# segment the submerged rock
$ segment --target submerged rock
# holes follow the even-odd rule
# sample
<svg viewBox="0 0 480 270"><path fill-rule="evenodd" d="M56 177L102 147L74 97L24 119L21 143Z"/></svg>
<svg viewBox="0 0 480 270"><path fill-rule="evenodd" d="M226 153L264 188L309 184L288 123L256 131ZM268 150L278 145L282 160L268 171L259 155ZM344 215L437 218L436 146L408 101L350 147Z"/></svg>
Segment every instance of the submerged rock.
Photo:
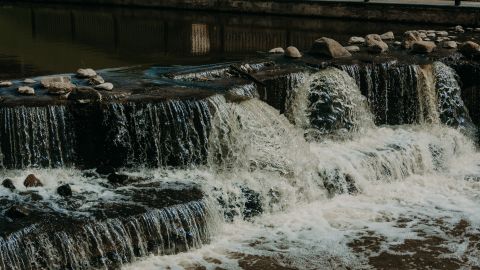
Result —
<svg viewBox="0 0 480 270"><path fill-rule="evenodd" d="M83 69L81 68L77 70L77 77L82 78L91 78L96 76L97 74L94 69L89 68Z"/></svg>
<svg viewBox="0 0 480 270"><path fill-rule="evenodd" d="M312 54L325 56L333 58L337 58L350 57L351 55L349 51L344 48L341 44L334 40L329 38L323 37L322 38L315 40L310 50L311 55Z"/></svg>
<svg viewBox="0 0 480 270"><path fill-rule="evenodd" d="M71 92L75 87L75 86L71 81L70 77L66 76L56 76L54 77L48 77L41 80L41 83L43 87L47 89L49 94L52 94L59 95Z"/></svg>
<svg viewBox="0 0 480 270"><path fill-rule="evenodd" d="M285 50L281 47L277 47L275 48L271 48L273 49L269 50L269 53L274 54L281 54L285 53Z"/></svg>
<svg viewBox="0 0 480 270"><path fill-rule="evenodd" d="M11 179L6 179L2 182L2 186L11 190L15 190L16 188Z"/></svg>
<svg viewBox="0 0 480 270"><path fill-rule="evenodd" d="M108 179L109 182L113 184L119 184L121 185L125 183L129 180L129 176L124 174L120 174L113 172L115 173L110 174L107 179Z"/></svg>
<svg viewBox="0 0 480 270"><path fill-rule="evenodd" d="M417 53L429 53L433 52L436 48L436 46L434 42L426 41L415 41L417 42L413 42L411 48L412 52Z"/></svg>
<svg viewBox="0 0 480 270"><path fill-rule="evenodd" d="M17 89L17 92L22 95L35 95L35 91L34 88L27 86L22 86Z"/></svg>
<svg viewBox="0 0 480 270"><path fill-rule="evenodd" d="M288 46L290 47L287 47L285 52L285 56L289 58L301 58L302 56L298 49L297 48L293 46Z"/></svg>
<svg viewBox="0 0 480 270"><path fill-rule="evenodd" d="M17 219L27 217L30 213L30 211L26 208L22 206L12 206L5 212L5 216L6 216L12 219Z"/></svg>
<svg viewBox="0 0 480 270"><path fill-rule="evenodd" d="M42 182L33 174L31 174L27 176L24 182L24 186L27 187L39 187L43 186Z"/></svg>
<svg viewBox="0 0 480 270"><path fill-rule="evenodd" d="M72 91L68 97L69 100L85 101L82 103L87 103L93 101L101 101L102 99L102 95L98 91L91 87L78 87L73 91Z"/></svg>
<svg viewBox="0 0 480 270"><path fill-rule="evenodd" d="M58 187L57 189L57 193L62 196L65 197L67 197L72 196L72 192L71 188L69 184L65 184L63 185Z"/></svg>
<svg viewBox="0 0 480 270"><path fill-rule="evenodd" d="M9 81L0 81L0 87L9 87L13 85L13 83Z"/></svg>
<svg viewBox="0 0 480 270"><path fill-rule="evenodd" d="M466 56L470 57L471 56L479 54L480 49L480 45L472 41L468 41L463 43L460 45L459 51Z"/></svg>
<svg viewBox="0 0 480 270"><path fill-rule="evenodd" d="M390 32L387 32L381 35L380 36L382 40L389 40L387 41L393 40L395 39L394 34L392 31L388 31Z"/></svg>
<svg viewBox="0 0 480 270"><path fill-rule="evenodd" d="M381 38L378 34L370 34L366 36L366 42L368 49L369 52L372 53L378 54L386 52L388 50L388 46Z"/></svg>
<svg viewBox="0 0 480 270"><path fill-rule="evenodd" d="M114 84L110 83L106 82L108 83L103 83L95 86L95 89L103 90L107 90L108 91L112 90L114 86L112 85Z"/></svg>
<svg viewBox="0 0 480 270"><path fill-rule="evenodd" d="M348 42L350 44L365 44L366 41L365 38L361 37L354 36L350 38Z"/></svg>
<svg viewBox="0 0 480 270"><path fill-rule="evenodd" d="M36 81L32 79L27 78L27 79L24 80L23 83L28 84L32 84L36 83Z"/></svg>

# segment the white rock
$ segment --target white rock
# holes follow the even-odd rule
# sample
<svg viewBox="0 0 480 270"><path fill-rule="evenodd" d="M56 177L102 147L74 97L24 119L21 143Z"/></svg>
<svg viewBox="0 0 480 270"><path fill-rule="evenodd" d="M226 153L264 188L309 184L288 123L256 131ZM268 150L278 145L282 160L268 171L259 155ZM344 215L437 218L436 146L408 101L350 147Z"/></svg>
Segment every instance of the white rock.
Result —
<svg viewBox="0 0 480 270"><path fill-rule="evenodd" d="M35 91L32 87L26 86L20 86L17 91L19 94L26 95L35 95Z"/></svg>
<svg viewBox="0 0 480 270"><path fill-rule="evenodd" d="M293 46L290 46L286 48L285 56L291 58L301 58L302 56L298 49L297 48Z"/></svg>
<svg viewBox="0 0 480 270"><path fill-rule="evenodd" d="M442 37L447 37L449 35L447 31L438 31L436 32L435 32L437 36Z"/></svg>
<svg viewBox="0 0 480 270"><path fill-rule="evenodd" d="M461 25L457 25L454 29L455 29L455 31L460 33L464 33L465 31Z"/></svg>
<svg viewBox="0 0 480 270"><path fill-rule="evenodd" d="M434 39L436 36L436 34L434 33L427 33L427 37L431 39Z"/></svg>
<svg viewBox="0 0 480 270"><path fill-rule="evenodd" d="M443 43L443 48L450 49L456 49L457 47L457 43L454 41L447 41Z"/></svg>
<svg viewBox="0 0 480 270"><path fill-rule="evenodd" d="M96 76L97 74L94 69L89 68L83 69L81 68L77 70L77 76L81 78L90 78Z"/></svg>
<svg viewBox="0 0 480 270"><path fill-rule="evenodd" d="M36 83L36 81L32 79L27 78L27 80L26 78L23 82L27 84L32 84Z"/></svg>
<svg viewBox="0 0 480 270"><path fill-rule="evenodd" d="M351 53L358 52L360 51L360 48L358 46L354 46L355 45L351 46L348 46L344 47L345 49Z"/></svg>
<svg viewBox="0 0 480 270"><path fill-rule="evenodd" d="M281 54L285 53L284 49L281 47L277 47L275 48L271 48L273 49L269 50L269 53L274 54Z"/></svg>
<svg viewBox="0 0 480 270"><path fill-rule="evenodd" d="M105 81L100 75L97 75L89 79L90 84L95 85L101 84L106 82Z"/></svg>
<svg viewBox="0 0 480 270"><path fill-rule="evenodd" d="M10 81L1 81L0 83L0 87L8 87L13 85L14 84Z"/></svg>
<svg viewBox="0 0 480 270"><path fill-rule="evenodd" d="M392 31L388 31L390 32L387 32L381 35L380 36L382 40L393 40L395 39L394 34Z"/></svg>
<svg viewBox="0 0 480 270"><path fill-rule="evenodd" d="M107 83L103 83L95 86L95 89L103 90L107 90L108 91L112 90L114 86L112 85L114 84L110 83L106 82Z"/></svg>
<svg viewBox="0 0 480 270"><path fill-rule="evenodd" d="M54 76L52 77L48 77L41 79L41 83L44 88L48 89L49 94L61 95L72 91L75 87L75 85L71 83L71 81L70 77L66 76Z"/></svg>
<svg viewBox="0 0 480 270"><path fill-rule="evenodd" d="M348 42L350 44L364 44L366 42L365 38L361 37L354 36L350 38Z"/></svg>

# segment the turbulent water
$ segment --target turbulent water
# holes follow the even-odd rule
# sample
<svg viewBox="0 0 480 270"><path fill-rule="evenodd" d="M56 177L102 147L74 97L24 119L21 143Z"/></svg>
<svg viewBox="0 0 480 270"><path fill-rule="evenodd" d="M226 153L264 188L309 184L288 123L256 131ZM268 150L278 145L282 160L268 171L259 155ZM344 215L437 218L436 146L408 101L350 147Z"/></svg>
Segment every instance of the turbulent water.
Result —
<svg viewBox="0 0 480 270"><path fill-rule="evenodd" d="M148 186L153 183L188 184L195 183L205 196L203 204L181 206L189 208L170 208L135 218L145 224L124 229L120 224L132 222L127 219L99 224L93 229L109 231L92 239L103 239L106 235L121 239L101 244L82 243L67 245L78 249L72 252L80 257L67 257L72 260L89 257L90 246L97 246L100 254L116 241L121 242L115 256L123 256L122 263L125 269L367 269L444 267L459 268L480 267L479 239L480 213L476 210L480 199L480 157L472 140L473 126L460 96L460 88L453 70L440 63L427 66L394 69L390 66L363 70L347 68L331 68L303 74L285 100L285 115L257 98L241 102L227 102L223 96L214 96L178 112L191 112L177 117L198 118L205 124L182 127L184 137L147 137L163 131L158 117L159 106L125 107L118 105L110 111L119 124L114 132L123 145L133 145L137 152L131 152L129 159L147 165L123 170L129 175L143 179ZM50 177L52 182L39 189L44 198L49 198L52 188L67 175L78 190L84 191L92 204L100 198L116 201L125 200L124 194L117 194L86 179L79 170L70 169L66 175ZM193 239L179 242L189 245L178 254L147 248L141 250L143 236L154 234L159 238L178 229L192 233ZM151 168L169 163L140 155L158 149L160 138L175 139L174 147L181 147L182 166L176 169ZM403 78L397 85L404 95L401 114L391 126L374 124L391 124L389 109L392 103L385 93L395 93L393 83L383 90L378 87L380 78L378 68ZM37 169L35 173L48 178L51 169ZM0 242L0 256L7 254L10 247ZM181 104L160 107L173 112ZM69 207L52 204L57 210L72 211ZM101 260L108 260L110 255L97 254ZM162 246L168 246L171 240L162 239ZM202 156L201 161L183 162ZM178 120L178 127L189 122ZM57 173L66 173L61 169L52 169ZM179 223L174 217L184 215ZM15 171L7 170L6 174L15 175ZM202 219L195 218L196 213L201 213ZM144 131L148 125L154 132ZM138 246L127 241L138 241ZM137 233L136 237L125 237Z"/></svg>

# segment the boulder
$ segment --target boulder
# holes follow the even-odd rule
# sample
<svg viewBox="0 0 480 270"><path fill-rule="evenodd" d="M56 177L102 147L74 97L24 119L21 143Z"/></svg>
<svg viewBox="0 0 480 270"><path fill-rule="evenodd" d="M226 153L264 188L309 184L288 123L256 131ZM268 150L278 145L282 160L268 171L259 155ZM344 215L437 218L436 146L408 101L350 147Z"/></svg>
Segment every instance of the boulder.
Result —
<svg viewBox="0 0 480 270"><path fill-rule="evenodd" d="M454 41L445 41L443 44L443 48L450 49L456 49L457 47L457 43Z"/></svg>
<svg viewBox="0 0 480 270"><path fill-rule="evenodd" d="M35 92L34 88L27 86L20 86L17 90L18 93L22 95L35 95Z"/></svg>
<svg viewBox="0 0 480 270"><path fill-rule="evenodd" d="M287 47L285 52L285 56L289 58L301 58L302 56L298 49L297 48L293 46L288 46L290 47Z"/></svg>
<svg viewBox="0 0 480 270"><path fill-rule="evenodd" d="M102 100L102 96L100 92L91 87L87 87L83 86L82 87L78 87L73 91L72 91L68 97L69 100L75 100L79 101L81 100L90 102L93 101L100 101Z"/></svg>
<svg viewBox="0 0 480 270"><path fill-rule="evenodd" d="M427 38L427 34L425 33L419 33L419 36L422 40Z"/></svg>
<svg viewBox="0 0 480 270"><path fill-rule="evenodd" d="M361 37L353 36L352 38L351 36L348 42L350 44L365 44L366 41L365 38Z"/></svg>
<svg viewBox="0 0 480 270"><path fill-rule="evenodd" d="M404 33L403 46L405 49L409 49L411 48L413 43L416 42L424 40L421 38L419 33L415 31L408 31Z"/></svg>
<svg viewBox="0 0 480 270"><path fill-rule="evenodd" d="M79 70L78 68L76 75L80 78L91 78L96 76L97 74L94 69L88 68L84 69L80 68Z"/></svg>
<svg viewBox="0 0 480 270"><path fill-rule="evenodd" d="M97 85L105 83L105 80L99 75L95 75L97 76L92 77L89 79L89 83L92 85Z"/></svg>
<svg viewBox="0 0 480 270"><path fill-rule="evenodd" d="M322 38L315 40L310 50L310 53L315 55L319 55L326 56L332 58L337 58L350 57L351 55L341 44L334 40L329 38L323 37Z"/></svg>
<svg viewBox="0 0 480 270"><path fill-rule="evenodd" d="M124 184L129 180L129 176L128 175L120 174L113 172L115 173L110 174L107 179L108 179L109 182L113 184Z"/></svg>
<svg viewBox="0 0 480 270"><path fill-rule="evenodd" d="M437 31L435 32L436 36L445 37L447 37L449 35L447 31Z"/></svg>
<svg viewBox="0 0 480 270"><path fill-rule="evenodd" d="M0 81L0 87L9 87L13 85L14 84L10 81Z"/></svg>
<svg viewBox="0 0 480 270"><path fill-rule="evenodd" d="M436 38L436 34L434 33L427 33L427 37L431 39L435 39Z"/></svg>
<svg viewBox="0 0 480 270"><path fill-rule="evenodd" d="M16 189L15 185L14 185L12 180L10 179L6 179L2 182L2 186L13 191L14 190Z"/></svg>
<svg viewBox="0 0 480 270"><path fill-rule="evenodd" d="M27 217L30 213L30 211L26 208L22 206L12 206L5 212L5 216L6 216L12 219L17 219Z"/></svg>
<svg viewBox="0 0 480 270"><path fill-rule="evenodd" d="M285 50L281 47L277 47L275 48L271 48L273 49L269 50L269 53L274 54L284 54L285 52Z"/></svg>
<svg viewBox="0 0 480 270"><path fill-rule="evenodd" d="M72 196L72 192L71 188L69 184L66 184L62 185L57 188L57 192L60 196L67 197Z"/></svg>
<svg viewBox="0 0 480 270"><path fill-rule="evenodd" d="M429 53L433 52L436 48L436 46L434 42L426 41L415 41L417 42L413 42L411 48L412 52L417 53Z"/></svg>
<svg viewBox="0 0 480 270"><path fill-rule="evenodd" d="M468 56L473 56L479 54L480 46L480 45L476 43L471 41L468 41L461 44L459 50L463 55Z"/></svg>
<svg viewBox="0 0 480 270"><path fill-rule="evenodd" d="M31 174L27 176L24 182L24 186L28 188L29 187L40 187L44 185L41 182L34 174Z"/></svg>
<svg viewBox="0 0 480 270"><path fill-rule="evenodd" d="M53 77L48 77L41 80L41 83L43 87L47 89L49 94L53 94L58 95L65 94L71 92L75 87L75 85L71 83L70 77L66 76L57 76Z"/></svg>
<svg viewBox="0 0 480 270"><path fill-rule="evenodd" d="M388 41L393 40L395 39L394 34L392 31L388 31L390 32L387 32L381 35L380 36L382 40L386 40Z"/></svg>
<svg viewBox="0 0 480 270"><path fill-rule="evenodd" d="M24 80L23 83L28 84L32 84L36 83L36 81L32 79L27 78L27 79Z"/></svg>
<svg viewBox="0 0 480 270"><path fill-rule="evenodd" d="M381 38L378 34L370 34L366 36L366 43L368 48L368 52L377 54L386 52L387 50L388 52L388 46Z"/></svg>
<svg viewBox="0 0 480 270"><path fill-rule="evenodd" d="M456 27L455 25L454 31L460 33L464 33L465 31L461 25L457 25Z"/></svg>
<svg viewBox="0 0 480 270"><path fill-rule="evenodd" d="M344 48L351 53L358 52L360 51L360 48L357 46L348 46Z"/></svg>
<svg viewBox="0 0 480 270"><path fill-rule="evenodd" d="M102 90L111 91L114 87L112 83L106 82L107 83L103 83L95 86L94 85L95 89Z"/></svg>

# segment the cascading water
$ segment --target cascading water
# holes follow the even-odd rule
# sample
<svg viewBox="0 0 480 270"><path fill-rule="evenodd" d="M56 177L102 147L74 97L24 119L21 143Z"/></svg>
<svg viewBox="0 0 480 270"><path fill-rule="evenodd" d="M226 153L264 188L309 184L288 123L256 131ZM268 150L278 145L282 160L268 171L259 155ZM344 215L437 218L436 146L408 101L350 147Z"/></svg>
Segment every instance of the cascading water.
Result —
<svg viewBox="0 0 480 270"><path fill-rule="evenodd" d="M37 221L15 233L5 233L0 243L0 259L2 268L109 268L121 266L127 269L160 269L164 268L219 269L323 269L366 268L390 260L395 256L408 256L397 246L412 240L425 241L432 249L443 250L437 260L461 260L467 266L479 266L478 252L467 243L459 248L456 234L442 232L456 229L461 220L466 220L470 233L480 224L480 215L475 211L478 200L479 155L465 130L471 129L468 113L460 99L460 88L453 71L440 63L423 66L397 66L391 63L366 69L346 67L296 73L287 79L290 88L277 103L269 104L254 98L232 102L222 94L195 101L175 100L153 103L134 103L108 104L100 108L103 117L99 120L100 141L105 143L99 156L110 165L127 167L121 171L128 176L127 185L111 184L101 175L88 171L92 178L73 168L71 175L54 175L47 169L38 169L34 172L47 182L34 191L44 197L41 204L3 189L6 207L22 202L53 215L51 227ZM52 194L55 187L64 182L71 184L78 196L69 201ZM79 223L70 230L61 227L71 219ZM260 99L267 101L273 98L259 89ZM437 242L428 242L428 234L438 237ZM10 176L18 187L22 178ZM109 213L128 213L123 216L110 217ZM422 260L417 260L415 267L422 268ZM374 126L378 124L400 124L395 126ZM9 154L2 142L2 153ZM9 226L15 222L5 218ZM18 174L8 169L7 174Z"/></svg>
<svg viewBox="0 0 480 270"><path fill-rule="evenodd" d="M0 130L0 141L3 159L0 163L7 167L16 167L18 168L30 166L55 167L68 165L73 163L75 156L75 138L71 124L71 118L67 110L64 106L48 106L44 107L26 107L0 108L0 117L1 121Z"/></svg>

